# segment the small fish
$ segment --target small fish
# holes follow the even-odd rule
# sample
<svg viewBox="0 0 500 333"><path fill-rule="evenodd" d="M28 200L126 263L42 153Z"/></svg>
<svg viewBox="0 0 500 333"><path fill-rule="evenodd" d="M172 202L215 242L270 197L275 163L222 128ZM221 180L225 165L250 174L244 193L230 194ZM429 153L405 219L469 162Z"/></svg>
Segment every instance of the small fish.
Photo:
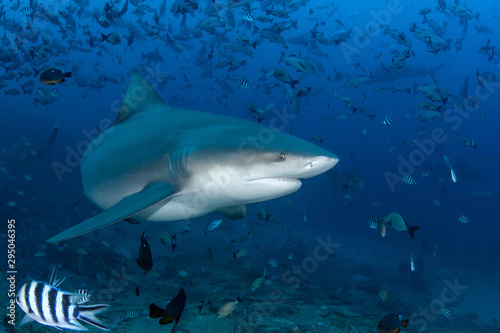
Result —
<svg viewBox="0 0 500 333"><path fill-rule="evenodd" d="M122 252L125 257L130 259L132 256L131 250L129 249L122 249Z"/></svg>
<svg viewBox="0 0 500 333"><path fill-rule="evenodd" d="M292 260L293 258L293 253L291 252L289 252L287 258L289 259L287 260Z"/></svg>
<svg viewBox="0 0 500 333"><path fill-rule="evenodd" d="M439 6L435 6L434 9L437 12L441 14L444 14L446 12L446 8L443 7L438 5Z"/></svg>
<svg viewBox="0 0 500 333"><path fill-rule="evenodd" d="M410 144L411 147L415 147L417 144L417 140L413 139L412 139L409 144Z"/></svg>
<svg viewBox="0 0 500 333"><path fill-rule="evenodd" d="M413 255L411 255L410 258L410 268L413 273L415 270L415 263Z"/></svg>
<svg viewBox="0 0 500 333"><path fill-rule="evenodd" d="M239 87L242 89L249 89L253 87L253 85L252 85L245 79L241 79L239 82Z"/></svg>
<svg viewBox="0 0 500 333"><path fill-rule="evenodd" d="M45 257L47 255L45 251L41 250L37 251L33 254L33 257L38 258Z"/></svg>
<svg viewBox="0 0 500 333"><path fill-rule="evenodd" d="M384 119L383 124L387 126L389 126L393 125L394 121L393 123L392 117L391 119L389 116L386 116Z"/></svg>
<svg viewBox="0 0 500 333"><path fill-rule="evenodd" d="M269 70L265 72L266 77L269 77L273 75L274 73L274 69L269 69Z"/></svg>
<svg viewBox="0 0 500 333"><path fill-rule="evenodd" d="M387 303L388 298L388 294L386 290L381 290L379 291L379 295L381 299L381 300L384 304Z"/></svg>
<svg viewBox="0 0 500 333"><path fill-rule="evenodd" d="M100 273L96 273L96 277L98 280L98 281L102 283L105 277L105 276L104 272Z"/></svg>
<svg viewBox="0 0 500 333"><path fill-rule="evenodd" d="M270 286L274 285L274 281L270 279L266 279L264 282L264 284Z"/></svg>
<svg viewBox="0 0 500 333"><path fill-rule="evenodd" d="M60 69L51 68L42 72L39 79L43 84L49 85L53 85L56 83L60 83L65 81L65 78L71 77L72 73L70 72L63 73ZM38 73L37 70L36 73Z"/></svg>
<svg viewBox="0 0 500 333"><path fill-rule="evenodd" d="M430 173L429 172L424 170L425 171L421 171L419 174L420 177L424 178L428 176L429 176Z"/></svg>
<svg viewBox="0 0 500 333"><path fill-rule="evenodd" d="M182 41L178 41L175 43L175 47L179 48L180 49L184 48L185 46L185 45Z"/></svg>
<svg viewBox="0 0 500 333"><path fill-rule="evenodd" d="M253 15L249 14L251 13L248 13L244 14L243 18L245 21L252 22L254 21L254 19Z"/></svg>
<svg viewBox="0 0 500 333"><path fill-rule="evenodd" d="M261 277L255 279L252 284L251 291L254 291L259 288L262 283L267 279L267 270L268 269L264 268L263 273Z"/></svg>
<svg viewBox="0 0 500 333"><path fill-rule="evenodd" d="M268 260L268 263L271 267L276 268L278 267L278 263L276 259L272 259Z"/></svg>
<svg viewBox="0 0 500 333"><path fill-rule="evenodd" d="M377 328L378 332L379 333L395 333L400 332L400 326L407 327L409 320L410 319L402 320L402 316L393 314L389 314L382 318L378 324Z"/></svg>
<svg viewBox="0 0 500 333"><path fill-rule="evenodd" d="M163 40L163 38L161 36L157 35L156 35L152 37L153 41L158 42L164 41Z"/></svg>
<svg viewBox="0 0 500 333"><path fill-rule="evenodd" d="M23 7L21 10L22 13L29 16L30 15L33 13L33 9L29 6L25 6L27 7Z"/></svg>
<svg viewBox="0 0 500 333"><path fill-rule="evenodd" d="M207 228L207 231L212 231L218 228L219 226L222 222L222 220L215 220L209 224Z"/></svg>
<svg viewBox="0 0 500 333"><path fill-rule="evenodd" d="M181 279L187 279L188 275L188 273L184 268L182 271L181 269L178 273L178 277Z"/></svg>
<svg viewBox="0 0 500 333"><path fill-rule="evenodd" d="M397 213L393 212L384 217L383 220L386 225L397 231L403 232L407 232L412 240L413 238L414 240L414 232L420 229L419 225L415 226L411 226L404 220L402 216Z"/></svg>
<svg viewBox="0 0 500 333"><path fill-rule="evenodd" d="M128 318L135 318L139 316L139 314L137 310L128 310L126 314Z"/></svg>
<svg viewBox="0 0 500 333"><path fill-rule="evenodd" d="M265 111L268 111L274 108L275 105L273 104L275 103L269 102L265 105Z"/></svg>
<svg viewBox="0 0 500 333"><path fill-rule="evenodd" d="M238 253L233 252L233 259L238 258L240 258L246 256L248 253L249 252L245 249L243 249L237 252Z"/></svg>
<svg viewBox="0 0 500 333"><path fill-rule="evenodd" d="M364 92L361 92L362 97L366 102L367 100L367 96L366 92L362 91Z"/></svg>
<svg viewBox="0 0 500 333"><path fill-rule="evenodd" d="M462 214L462 215L459 216L458 219L459 222L464 223L466 224L470 222L470 220L467 216Z"/></svg>
<svg viewBox="0 0 500 333"><path fill-rule="evenodd" d="M288 28L293 25L296 21L297 20L291 19L289 20L284 23L284 27L287 28Z"/></svg>
<svg viewBox="0 0 500 333"><path fill-rule="evenodd" d="M121 43L121 38L119 34L115 32L113 32L105 36L102 32L101 35L101 41L103 42L105 41L113 45L116 45Z"/></svg>
<svg viewBox="0 0 500 333"><path fill-rule="evenodd" d="M457 181L457 177L455 172L454 169L450 169L451 177L453 182L456 183Z"/></svg>
<svg viewBox="0 0 500 333"><path fill-rule="evenodd" d="M143 233L141 237L141 241L138 258L136 260L139 266L140 267L146 272L148 272L152 270L153 264L152 256L151 252L150 247L146 239L145 232L144 230Z"/></svg>
<svg viewBox="0 0 500 333"><path fill-rule="evenodd" d="M166 231L162 231L156 235L156 238L160 240L161 241L163 245L167 245L171 247L173 252L175 252L175 248L177 247L177 244L174 244L175 238L176 240L176 234L172 235L168 232Z"/></svg>
<svg viewBox="0 0 500 333"><path fill-rule="evenodd" d="M139 9L141 11L149 11L150 7L150 6L146 4L142 4L138 6L137 9Z"/></svg>
<svg viewBox="0 0 500 333"><path fill-rule="evenodd" d="M33 320L43 325L54 327L60 330L64 329L79 330L88 330L77 320L81 320L98 328L104 330L110 329L98 319L96 315L106 310L109 306L104 304L84 306L80 305L87 296L79 293L72 293L61 290L57 287L66 279L64 278L55 281L56 268L54 268L48 283L35 281L31 281L23 285L20 289L16 297L16 301L19 306L27 315L24 317L19 326L23 325Z"/></svg>
<svg viewBox="0 0 500 333"><path fill-rule="evenodd" d="M165 325L175 321L177 325L181 317L182 312L185 306L186 298L184 290L182 287L177 296L174 297L167 305L166 309L164 310L155 304L154 303L150 304L150 311L149 318L161 318L159 322L161 325ZM175 325L172 331L176 332L175 331Z"/></svg>
<svg viewBox="0 0 500 333"><path fill-rule="evenodd" d="M469 147L473 149L471 150L476 150L478 146L473 138L465 138L461 140L462 144L466 147Z"/></svg>
<svg viewBox="0 0 500 333"><path fill-rule="evenodd" d="M345 106L349 108L353 111L353 113L357 110L355 106L354 105L353 101L348 97L342 97L341 99L344 103Z"/></svg>
<svg viewBox="0 0 500 333"><path fill-rule="evenodd" d="M237 300L228 302L221 307L217 312L217 318L229 317L235 309L238 304L242 302L243 302L239 296L239 294L236 299Z"/></svg>
<svg viewBox="0 0 500 333"><path fill-rule="evenodd" d="M451 315L450 311L446 308L443 308L442 311L443 316L449 320L451 319Z"/></svg>
<svg viewBox="0 0 500 333"><path fill-rule="evenodd" d="M403 179L404 182L410 185L415 185L416 182L415 181L411 176L405 176Z"/></svg>
<svg viewBox="0 0 500 333"><path fill-rule="evenodd" d="M77 305L78 304L82 304L86 303L93 298L93 290L87 291L88 290L78 289L73 293L82 295L82 299L78 301Z"/></svg>
<svg viewBox="0 0 500 333"><path fill-rule="evenodd" d="M343 120L347 119L347 115L344 113L342 113L338 115L337 118L339 120Z"/></svg>
<svg viewBox="0 0 500 333"><path fill-rule="evenodd" d="M53 97L54 98L58 98L60 95L59 91L57 89L53 89L49 91L49 95Z"/></svg>
<svg viewBox="0 0 500 333"><path fill-rule="evenodd" d="M417 134L422 135L426 133L426 129L424 128L420 128L417 130Z"/></svg>
<svg viewBox="0 0 500 333"><path fill-rule="evenodd" d="M377 221L371 220L368 223L368 227L371 229L376 229L378 228L378 224Z"/></svg>
<svg viewBox="0 0 500 333"><path fill-rule="evenodd" d="M27 174L24 176L24 178L25 180L30 181L32 180L31 176Z"/></svg>
<svg viewBox="0 0 500 333"><path fill-rule="evenodd" d="M336 96L340 93L340 89L336 88L332 90L330 94L331 95Z"/></svg>
<svg viewBox="0 0 500 333"><path fill-rule="evenodd" d="M139 286L136 286L135 291L136 296L139 297L140 295L140 290Z"/></svg>
<svg viewBox="0 0 500 333"><path fill-rule="evenodd" d="M115 315L112 319L112 323L116 325L123 321L123 317L118 315L116 317Z"/></svg>
<svg viewBox="0 0 500 333"><path fill-rule="evenodd" d="M323 144L324 140L325 139L318 137L320 136L312 136L311 139L312 140L317 142L321 144Z"/></svg>

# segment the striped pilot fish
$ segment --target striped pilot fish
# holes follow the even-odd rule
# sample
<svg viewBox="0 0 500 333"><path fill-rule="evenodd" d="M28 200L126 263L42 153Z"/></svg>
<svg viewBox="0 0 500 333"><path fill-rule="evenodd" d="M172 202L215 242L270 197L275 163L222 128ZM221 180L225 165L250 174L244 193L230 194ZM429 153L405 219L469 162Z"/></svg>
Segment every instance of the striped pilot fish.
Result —
<svg viewBox="0 0 500 333"><path fill-rule="evenodd" d="M84 306L80 305L87 302L89 298L87 294L79 292L74 293L63 291L58 288L60 284L65 280L63 278L54 282L55 272L55 268L53 269L49 283L35 281L31 281L23 285L17 294L16 301L19 306L26 314L19 326L21 326L32 321L36 321L43 325L54 327L58 329L67 329L83 331L88 329L81 324L78 320L83 321L100 329L108 331L110 329L102 323L96 316L98 314L106 310L109 306L104 304Z"/></svg>

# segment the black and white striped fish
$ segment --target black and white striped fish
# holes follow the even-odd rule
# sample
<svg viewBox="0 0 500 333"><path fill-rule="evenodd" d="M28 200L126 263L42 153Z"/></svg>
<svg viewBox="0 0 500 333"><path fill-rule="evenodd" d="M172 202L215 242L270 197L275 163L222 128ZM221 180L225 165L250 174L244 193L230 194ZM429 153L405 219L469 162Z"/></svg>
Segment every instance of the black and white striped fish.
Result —
<svg viewBox="0 0 500 333"><path fill-rule="evenodd" d="M86 294L74 293L63 291L58 288L65 279L54 281L55 273L55 267L49 282L30 281L22 286L17 294L16 301L22 310L27 314L20 323L20 326L32 321L36 321L43 325L54 327L58 329L83 330L88 330L78 320L83 321L96 327L103 330L109 330L109 328L98 319L96 315L106 310L110 306L104 304L81 306L83 300L87 297Z"/></svg>
<svg viewBox="0 0 500 333"><path fill-rule="evenodd" d="M246 13L245 15L244 13L243 19L249 22L253 22L254 20L253 14L252 16L250 13Z"/></svg>
<svg viewBox="0 0 500 333"><path fill-rule="evenodd" d="M446 308L442 308L442 312L443 316L449 320L451 319L451 315L450 311Z"/></svg>
<svg viewBox="0 0 500 333"><path fill-rule="evenodd" d="M239 81L239 85L241 89L249 89L253 87L253 85L249 83L246 79L242 79Z"/></svg>
<svg viewBox="0 0 500 333"><path fill-rule="evenodd" d="M388 116L387 115L384 119L383 124L389 126L393 124L394 123L392 119L393 118L391 118Z"/></svg>
<svg viewBox="0 0 500 333"><path fill-rule="evenodd" d="M21 9L21 12L26 15L29 16L32 14L33 14L33 10L30 6L26 6Z"/></svg>
<svg viewBox="0 0 500 333"><path fill-rule="evenodd" d="M265 72L266 77L269 77L273 75L274 73L274 69L269 69L269 70Z"/></svg>
<svg viewBox="0 0 500 333"><path fill-rule="evenodd" d="M269 102L267 103L266 103L265 107L265 111L268 111L274 108L275 105L273 104L275 103Z"/></svg>
<svg viewBox="0 0 500 333"><path fill-rule="evenodd" d="M438 5L439 6L435 6L435 11L441 14L445 14L446 12L446 8L443 7Z"/></svg>
<svg viewBox="0 0 500 333"><path fill-rule="evenodd" d="M405 176L403 179L404 182L410 185L415 185L416 182L415 181L411 176Z"/></svg>
<svg viewBox="0 0 500 333"><path fill-rule="evenodd" d="M81 294L83 296L81 300L77 303L79 304L83 304L86 303L91 299L93 298L93 290L87 291L88 290L78 289L73 293L77 294Z"/></svg>
<svg viewBox="0 0 500 333"><path fill-rule="evenodd" d="M424 178L428 176L429 174L429 172L425 170L423 171L421 171L419 175L420 175L420 177Z"/></svg>
<svg viewBox="0 0 500 333"><path fill-rule="evenodd" d="M457 177L455 172L454 169L450 168L451 177L453 182L456 183L457 181Z"/></svg>

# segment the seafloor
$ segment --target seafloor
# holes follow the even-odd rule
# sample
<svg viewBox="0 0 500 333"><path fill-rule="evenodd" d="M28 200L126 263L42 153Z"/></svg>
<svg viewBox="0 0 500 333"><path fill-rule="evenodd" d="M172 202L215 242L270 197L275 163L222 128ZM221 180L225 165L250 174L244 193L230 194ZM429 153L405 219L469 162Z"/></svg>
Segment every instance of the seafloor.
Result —
<svg viewBox="0 0 500 333"><path fill-rule="evenodd" d="M138 237L130 237L114 241L107 241L99 249L95 246L102 242L90 239L79 240L78 245L89 249L88 255L75 255L76 245L46 248L46 256L38 258L27 274L18 273L20 278L32 278L43 281L48 278L49 266L63 253L72 257L71 262L61 266L58 273L68 276L61 289L70 291L83 288L94 289L94 298L88 304L105 303L112 305L109 310L98 316L110 326L112 332L172 332L173 324L162 326L154 319L148 318L149 306L152 302L163 306L184 287L187 297L186 305L175 332L300 332L369 332L376 332L377 323L385 314L394 313L411 318L409 328L403 328L401 332L449 332L460 333L483 332L500 332L500 327L497 322L500 279L495 275L457 267L446 267L441 260L427 260L419 277L412 276L408 269L409 261L403 260L399 249L374 238L370 240L355 238L348 242L345 236L331 234L332 240L339 239L338 245L326 260L315 260L319 254L317 238L307 243L295 242L295 257L287 259L287 245L272 246L270 241L247 241L248 256L232 260L232 252L237 248L217 247L225 237L211 237L214 249L212 260L201 251L210 242L200 230L183 237L178 235L179 246L175 253L151 235L150 242L155 259L153 270L146 274L140 270L135 260ZM278 268L267 266L267 276L272 282L264 282L256 291L251 291L252 283L272 255L278 258ZM231 317L217 318L216 312L225 303L236 299L237 294L244 300L236 308ZM17 329L20 332L55 332L54 328L32 323ZM308 272L293 273L293 265L304 267ZM139 226L131 226L130 234L140 234ZM384 289L389 297L384 303L379 294ZM125 248L131 248L133 255L128 257L122 253ZM451 312L450 318L446 318L442 313L443 306ZM94 272L101 272L105 275L99 282ZM180 270L186 270L187 278L178 277ZM17 323L24 315L18 307ZM2 279L2 290L6 290L6 280ZM108 236L104 231L99 238ZM92 331L98 330L85 324ZM390 234L395 238L401 234ZM197 256L203 260L192 260ZM3 317L6 306L2 306ZM139 297L135 291L138 285Z"/></svg>

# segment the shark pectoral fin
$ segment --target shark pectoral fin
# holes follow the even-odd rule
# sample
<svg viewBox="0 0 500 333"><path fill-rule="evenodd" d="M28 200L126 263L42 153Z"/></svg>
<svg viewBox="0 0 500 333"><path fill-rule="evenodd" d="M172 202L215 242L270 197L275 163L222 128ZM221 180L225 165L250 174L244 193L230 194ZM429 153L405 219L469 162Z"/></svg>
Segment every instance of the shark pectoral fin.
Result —
<svg viewBox="0 0 500 333"><path fill-rule="evenodd" d="M244 218L246 215L246 205L237 205L235 206L231 206L227 207L219 208L216 212L228 218L233 220L240 219Z"/></svg>
<svg viewBox="0 0 500 333"><path fill-rule="evenodd" d="M76 237L99 229L127 218L134 215L159 202L166 199L176 193L176 189L171 185L163 183L154 183L149 185L139 192L123 198L118 203L99 214L77 225L70 228L47 240L47 242L55 244L61 241Z"/></svg>

